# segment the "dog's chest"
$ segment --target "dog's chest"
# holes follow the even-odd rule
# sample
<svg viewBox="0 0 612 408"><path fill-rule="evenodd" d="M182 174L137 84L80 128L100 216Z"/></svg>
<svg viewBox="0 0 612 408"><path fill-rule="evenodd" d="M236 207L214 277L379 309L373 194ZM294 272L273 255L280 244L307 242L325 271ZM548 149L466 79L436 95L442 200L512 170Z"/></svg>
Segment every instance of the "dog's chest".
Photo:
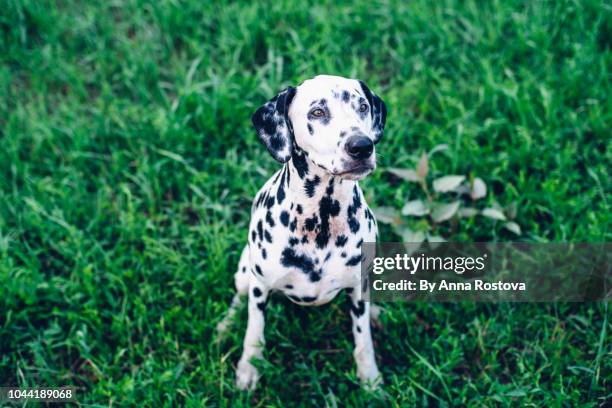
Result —
<svg viewBox="0 0 612 408"><path fill-rule="evenodd" d="M343 229L338 229L338 234L330 233L329 244L321 248L316 243L317 234L304 233L303 237L309 238L306 243L290 243L284 247L280 254L276 254L277 259L273 264L278 263L279 268L270 268L271 287L283 292L294 301L299 303L318 304L329 302L342 288L355 286L360 278L360 272L361 246L364 239L359 235L345 235Z"/></svg>
<svg viewBox="0 0 612 408"><path fill-rule="evenodd" d="M283 292L295 302L314 305L329 302L342 288L353 287L359 285L360 275L361 245L365 242L373 242L376 237L376 223L356 184L347 192L342 192L328 186L324 193L313 197L295 197L288 194L278 199L278 185L265 186L258 195L252 216L249 241L251 265L257 277L269 287ZM274 195L274 202L269 198Z"/></svg>

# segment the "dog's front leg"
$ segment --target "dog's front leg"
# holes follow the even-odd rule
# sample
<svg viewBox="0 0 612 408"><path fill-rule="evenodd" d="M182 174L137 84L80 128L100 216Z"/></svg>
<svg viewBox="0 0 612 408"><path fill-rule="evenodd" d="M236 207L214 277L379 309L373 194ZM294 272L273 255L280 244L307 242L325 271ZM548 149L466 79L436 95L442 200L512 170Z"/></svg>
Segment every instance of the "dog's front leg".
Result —
<svg viewBox="0 0 612 408"><path fill-rule="evenodd" d="M236 376L236 384L239 389L245 390L255 388L259 375L256 368L251 362L253 358L261 358L263 354L262 351L265 341L264 337L265 317L265 311L269 291L251 274L249 283L248 304L248 323L243 345L243 353L237 367Z"/></svg>
<svg viewBox="0 0 612 408"><path fill-rule="evenodd" d="M380 384L382 380L376 363L370 327L370 304L360 299L361 295L359 285L350 292L352 327L355 342L354 357L356 362L358 375L364 387L369 388L375 388Z"/></svg>

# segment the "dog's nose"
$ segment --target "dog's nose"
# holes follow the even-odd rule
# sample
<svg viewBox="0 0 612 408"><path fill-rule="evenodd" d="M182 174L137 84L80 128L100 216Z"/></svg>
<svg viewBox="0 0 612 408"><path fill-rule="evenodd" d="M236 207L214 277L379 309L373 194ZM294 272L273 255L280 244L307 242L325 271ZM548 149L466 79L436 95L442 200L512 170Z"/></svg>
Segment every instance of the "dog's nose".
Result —
<svg viewBox="0 0 612 408"><path fill-rule="evenodd" d="M372 140L367 137L363 136L352 136L347 139L345 147L346 151L352 158L357 159L363 159L368 158L372 154L373 148L373 144Z"/></svg>

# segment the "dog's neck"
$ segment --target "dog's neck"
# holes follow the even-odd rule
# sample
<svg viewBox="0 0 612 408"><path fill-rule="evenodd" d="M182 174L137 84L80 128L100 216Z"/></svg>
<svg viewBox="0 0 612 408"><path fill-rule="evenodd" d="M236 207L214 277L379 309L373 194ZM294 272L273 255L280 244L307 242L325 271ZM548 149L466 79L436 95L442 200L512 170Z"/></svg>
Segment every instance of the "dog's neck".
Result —
<svg viewBox="0 0 612 408"><path fill-rule="evenodd" d="M342 203L351 199L354 187L358 184L356 181L341 178L332 174L327 170L313 162L305 153L299 150L294 150L292 157L285 165L284 172L289 172L288 193L295 198L296 202L302 202L309 201L318 203L323 196L330 196Z"/></svg>

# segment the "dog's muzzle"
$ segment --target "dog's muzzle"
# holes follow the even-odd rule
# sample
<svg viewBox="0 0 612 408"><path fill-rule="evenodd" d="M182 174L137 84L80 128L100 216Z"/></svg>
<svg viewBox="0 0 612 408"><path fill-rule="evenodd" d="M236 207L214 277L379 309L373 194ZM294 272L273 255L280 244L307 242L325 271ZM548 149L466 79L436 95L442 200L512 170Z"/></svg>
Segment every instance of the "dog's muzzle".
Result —
<svg viewBox="0 0 612 408"><path fill-rule="evenodd" d="M375 161L373 158L374 144L372 140L363 134L354 134L348 138L345 144L345 150L351 160L345 163L345 170L340 174L346 178L358 180L364 177L375 168Z"/></svg>

